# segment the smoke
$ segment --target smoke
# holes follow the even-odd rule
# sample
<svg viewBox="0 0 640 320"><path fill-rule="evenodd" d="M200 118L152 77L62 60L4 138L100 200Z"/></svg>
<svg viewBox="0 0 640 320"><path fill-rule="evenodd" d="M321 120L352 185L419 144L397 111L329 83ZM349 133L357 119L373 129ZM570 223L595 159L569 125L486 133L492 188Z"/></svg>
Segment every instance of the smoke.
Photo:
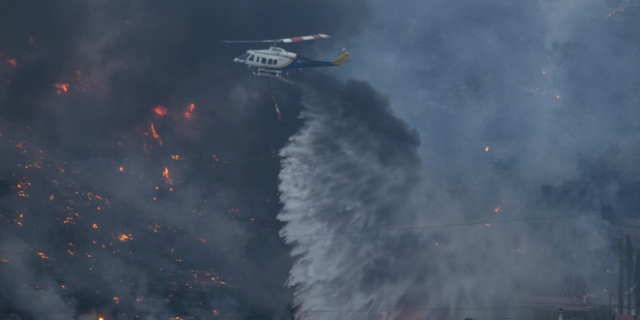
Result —
<svg viewBox="0 0 640 320"><path fill-rule="evenodd" d="M295 263L290 277L300 309L299 319L374 318L374 314L359 315L368 310L383 319L532 317L530 296L565 296L561 280L568 275L585 279L589 302L598 305L606 304L618 278L611 242L621 235L626 219L637 219L638 201L638 125L638 96L629 89L639 82L635 36L624 30L637 30L637 6L621 1L558 2L550 1L518 3L499 1L404 1L403 6L377 1L373 28L349 48L362 61L347 72L368 82L391 99L391 109L419 132L421 143L417 148L421 162L401 167L413 180L404 182L402 196L369 196L378 190L397 189L398 180L384 179L371 183L365 177L379 177L378 170L360 171L362 161L377 161L367 154L378 149L370 140L385 139L384 130L374 125L365 138L349 139L359 133L358 124L339 135L340 119L329 113L307 111L306 125L285 150L280 186L285 209L280 217L289 223L282 233L294 247ZM331 111L341 105L341 89L326 93L304 107L315 111L319 104ZM366 203L353 219L332 203ZM454 226L389 232L372 232L392 227L458 225ZM324 151L319 141L339 141L340 150L359 150L355 152ZM393 221L381 214L377 206L391 206ZM349 176L349 188L335 187L343 174ZM370 281L361 280L369 270L376 270ZM622 6L626 7L610 18L606 14ZM524 219L529 221L493 223L497 221ZM350 122L367 122L366 115ZM300 235L326 234L318 237L294 237ZM373 233L342 234L353 230Z"/></svg>
<svg viewBox="0 0 640 320"><path fill-rule="evenodd" d="M388 101L364 82L350 81L344 86L335 84L330 90L314 91L303 97L301 117L306 123L279 154L283 157L280 188L283 209L278 218L287 223L280 233L292 248L291 255L295 260L288 282L294 289L298 319L422 319L427 316L440 318L516 316L532 316L528 297L538 295L559 295L561 278L568 275L589 279L591 286L608 284L599 275L611 267L606 236L610 231L591 202L581 207L546 202L550 195L531 191L527 185L505 182L504 176L481 175L462 181L431 181L421 170L418 153L419 141L416 131L393 115ZM491 189L510 199L485 210L492 199L481 199L486 190L472 190L467 184ZM528 219L535 221L500 222L500 220ZM586 212L592 216L568 217Z"/></svg>
<svg viewBox="0 0 640 320"><path fill-rule="evenodd" d="M297 129L298 91L277 92L285 122L277 120L265 82L231 61L250 46L221 44L223 40L287 37L323 32L345 39L358 32L368 20L368 7L363 1L283 2L245 1L223 4L203 0L180 3L169 1L69 1L59 5L43 0L0 5L0 180L0 314L13 313L25 318L48 319L138 317L162 318L186 316L271 319L281 316L293 293L283 285L292 262L278 234L277 175L280 169L277 151ZM305 55L313 50L312 45L286 48Z"/></svg>

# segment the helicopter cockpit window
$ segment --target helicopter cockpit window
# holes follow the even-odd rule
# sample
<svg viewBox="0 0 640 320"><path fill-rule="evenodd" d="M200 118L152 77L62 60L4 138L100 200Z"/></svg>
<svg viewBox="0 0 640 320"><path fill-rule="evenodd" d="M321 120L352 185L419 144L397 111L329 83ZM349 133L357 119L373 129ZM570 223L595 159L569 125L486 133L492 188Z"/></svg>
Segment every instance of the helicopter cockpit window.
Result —
<svg viewBox="0 0 640 320"><path fill-rule="evenodd" d="M271 65L273 64L273 59L268 59L268 64Z"/></svg>
<svg viewBox="0 0 640 320"><path fill-rule="evenodd" d="M248 58L250 54L248 53L244 53L240 58L242 59L246 59Z"/></svg>
<svg viewBox="0 0 640 320"><path fill-rule="evenodd" d="M255 60L254 59L254 55L250 55L248 60L251 61Z"/></svg>
<svg viewBox="0 0 640 320"><path fill-rule="evenodd" d="M267 59L263 57L262 58L261 60L262 64L267 64Z"/></svg>

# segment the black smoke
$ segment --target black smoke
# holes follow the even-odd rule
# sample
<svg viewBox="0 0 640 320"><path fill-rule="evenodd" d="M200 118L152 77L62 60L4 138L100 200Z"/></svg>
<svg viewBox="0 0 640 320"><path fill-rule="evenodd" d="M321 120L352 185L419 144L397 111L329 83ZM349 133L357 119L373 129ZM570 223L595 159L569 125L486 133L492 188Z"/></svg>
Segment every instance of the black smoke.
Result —
<svg viewBox="0 0 640 320"><path fill-rule="evenodd" d="M298 89L274 83L285 121L278 121L270 99L267 83L231 61L248 46L222 44L221 40L266 39L324 32L342 40L357 34L369 19L369 8L362 1L348 2L243 1L229 2L194 1L186 2L160 1L67 2L27 1L0 5L0 256L2 260L0 310L30 319L109 318L124 314L128 317L223 316L234 319L279 319L288 314L285 304L292 302L291 291L283 286L291 264L287 247L279 238L277 175L280 169L278 151L301 124L295 117L300 109ZM291 47L286 49L312 55L318 43Z"/></svg>

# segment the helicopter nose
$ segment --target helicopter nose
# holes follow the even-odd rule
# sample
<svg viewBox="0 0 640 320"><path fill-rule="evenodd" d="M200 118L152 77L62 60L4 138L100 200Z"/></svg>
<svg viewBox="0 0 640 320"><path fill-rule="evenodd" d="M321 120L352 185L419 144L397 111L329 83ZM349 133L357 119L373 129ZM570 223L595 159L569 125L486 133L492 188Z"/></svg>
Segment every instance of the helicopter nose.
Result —
<svg viewBox="0 0 640 320"><path fill-rule="evenodd" d="M236 58L235 57L233 61L237 63L243 62L239 59L237 58Z"/></svg>

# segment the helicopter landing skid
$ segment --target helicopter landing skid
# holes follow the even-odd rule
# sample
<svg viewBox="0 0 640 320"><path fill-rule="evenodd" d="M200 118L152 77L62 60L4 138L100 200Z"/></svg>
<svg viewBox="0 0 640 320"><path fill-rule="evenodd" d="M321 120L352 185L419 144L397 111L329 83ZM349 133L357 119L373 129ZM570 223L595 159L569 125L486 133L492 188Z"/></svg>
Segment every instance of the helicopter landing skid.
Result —
<svg viewBox="0 0 640 320"><path fill-rule="evenodd" d="M281 77L282 71L275 70L269 69L264 69L261 68L257 69L257 72L252 73L257 76L272 77Z"/></svg>

